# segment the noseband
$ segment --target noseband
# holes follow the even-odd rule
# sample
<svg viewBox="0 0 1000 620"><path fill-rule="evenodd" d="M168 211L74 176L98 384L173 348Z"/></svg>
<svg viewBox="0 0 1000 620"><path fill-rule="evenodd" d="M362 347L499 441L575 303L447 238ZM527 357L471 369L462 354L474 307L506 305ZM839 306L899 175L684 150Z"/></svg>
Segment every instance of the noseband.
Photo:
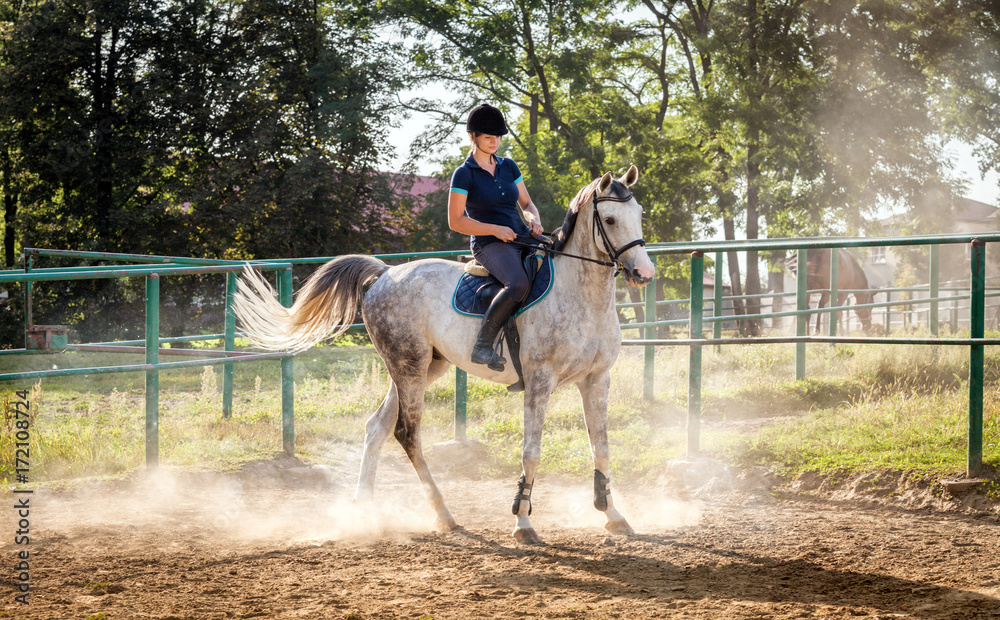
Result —
<svg viewBox="0 0 1000 620"><path fill-rule="evenodd" d="M593 219L592 234L596 246L596 238L599 234L605 250L611 259L612 265L617 268L616 275L626 270L619 257L634 246L645 246L646 242L643 238L633 240L619 249L615 247L609 238L604 227L603 219L599 213L598 202L615 202L622 203L627 202L633 198L633 194L629 191L626 197L618 197L613 195L598 197L596 190L593 196Z"/></svg>

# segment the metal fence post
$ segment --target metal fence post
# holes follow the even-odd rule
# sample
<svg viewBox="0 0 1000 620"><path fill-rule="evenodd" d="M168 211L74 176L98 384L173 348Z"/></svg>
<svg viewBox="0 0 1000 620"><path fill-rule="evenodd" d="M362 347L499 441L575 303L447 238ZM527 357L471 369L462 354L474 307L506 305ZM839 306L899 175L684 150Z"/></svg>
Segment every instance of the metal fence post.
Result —
<svg viewBox="0 0 1000 620"><path fill-rule="evenodd" d="M932 336L937 336L939 332L939 321L938 316L939 306L937 300L939 293L939 245L930 245L929 297L931 298L929 309L928 325L929 331Z"/></svg>
<svg viewBox="0 0 1000 620"><path fill-rule="evenodd" d="M796 308L798 312L802 313L808 309L807 276L807 250L803 248L797 250L797 260L796 283L797 287L796 298ZM805 342L797 342L795 352L795 380L803 380L806 375L806 349ZM809 317L805 314L796 314L796 337L803 337L807 335Z"/></svg>
<svg viewBox="0 0 1000 620"><path fill-rule="evenodd" d="M158 446L158 405L159 401L158 380L158 370L146 370L145 378L145 454L147 467L157 467L159 453ZM158 364L159 332L159 275L154 273L147 276L146 281L146 316L145 339L145 364Z"/></svg>
<svg viewBox="0 0 1000 620"><path fill-rule="evenodd" d="M977 475L982 466L984 363L984 345L972 344L970 348L969 377L969 411L967 461L967 473L971 476ZM970 334L972 338L984 338L985 302L985 242L975 238L971 244L971 285Z"/></svg>
<svg viewBox="0 0 1000 620"><path fill-rule="evenodd" d="M954 299L959 296L957 291L952 291L950 295L952 298L950 309L950 330L953 335L957 331L959 322L958 321L958 317L959 303L957 299Z"/></svg>
<svg viewBox="0 0 1000 620"><path fill-rule="evenodd" d="M722 323L721 318L723 315L723 279L724 253L720 251L716 253L714 280L714 285L713 316L717 319L713 325L713 339L721 339L722 335ZM717 344L715 347L716 352L721 352L721 345Z"/></svg>
<svg viewBox="0 0 1000 620"><path fill-rule="evenodd" d="M688 457L693 457L698 454L700 441L701 387L702 355L702 346L691 344L689 355L688 425L687 452ZM704 262L703 253L695 250L691 255L690 314L690 339L703 339L702 321L703 315L703 280Z"/></svg>
<svg viewBox="0 0 1000 620"><path fill-rule="evenodd" d="M644 369L643 392L645 400L650 401L654 400L655 358L655 347L647 344L644 348ZM652 280L645 286L644 293L645 309L644 316L646 324L657 320L656 309L656 257L650 257L653 263L654 271ZM645 340L653 340L656 336L656 327L647 325L642 332Z"/></svg>
<svg viewBox="0 0 1000 620"><path fill-rule="evenodd" d="M839 278L839 248L831 248L830 275L830 303L829 307L839 306L838 298ZM839 310L829 314L829 332L830 336L836 336L840 314ZM835 342L830 345L835 347Z"/></svg>
<svg viewBox="0 0 1000 620"><path fill-rule="evenodd" d="M24 282L24 307L25 329L24 335L25 341L24 347L29 349L29 331L33 324L32 302L33 284L31 280ZM24 252L24 270L26 274L31 273L33 262L33 254L29 252Z"/></svg>
<svg viewBox="0 0 1000 620"><path fill-rule="evenodd" d="M886 305L885 310L885 334L887 337L890 333L891 323L891 305ZM892 301L892 291L888 290L886 292L886 300L887 304Z"/></svg>
<svg viewBox="0 0 1000 620"><path fill-rule="evenodd" d="M289 455L294 455L294 391L293 368L293 356L281 358L281 374L282 444L284 452ZM279 296L279 302L286 307L291 307L293 302L292 287L292 268L289 266L278 272Z"/></svg>
<svg viewBox="0 0 1000 620"><path fill-rule="evenodd" d="M225 324L224 329L224 351L231 352L235 350L235 318L234 299L237 288L237 274L233 272L226 274ZM223 369L223 383L222 412L224 418L230 418L232 414L233 396L234 364L224 364Z"/></svg>
<svg viewBox="0 0 1000 620"><path fill-rule="evenodd" d="M467 438L467 373L456 366L455 385L455 401L454 405L455 425L455 441L465 441Z"/></svg>

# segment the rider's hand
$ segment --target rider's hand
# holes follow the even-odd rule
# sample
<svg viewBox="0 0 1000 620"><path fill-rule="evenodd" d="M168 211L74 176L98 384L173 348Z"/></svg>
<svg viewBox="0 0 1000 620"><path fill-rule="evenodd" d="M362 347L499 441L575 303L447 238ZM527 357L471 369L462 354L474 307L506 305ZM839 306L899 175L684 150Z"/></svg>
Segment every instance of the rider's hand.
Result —
<svg viewBox="0 0 1000 620"><path fill-rule="evenodd" d="M512 241L516 239L516 234L511 228L504 226L497 226L496 232L493 235L502 241L507 242Z"/></svg>
<svg viewBox="0 0 1000 620"><path fill-rule="evenodd" d="M543 233L543 228L540 223L536 220L532 220L532 221L528 223L529 229L532 235L541 236Z"/></svg>

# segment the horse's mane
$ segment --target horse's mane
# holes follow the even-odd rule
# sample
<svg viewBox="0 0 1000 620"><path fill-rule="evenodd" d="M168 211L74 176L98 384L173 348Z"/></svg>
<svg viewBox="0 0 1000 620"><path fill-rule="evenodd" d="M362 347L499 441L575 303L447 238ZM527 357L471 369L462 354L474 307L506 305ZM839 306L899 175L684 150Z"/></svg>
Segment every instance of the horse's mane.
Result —
<svg viewBox="0 0 1000 620"><path fill-rule="evenodd" d="M553 250L563 251L568 242L575 227L580 208L585 204L591 201L601 178L597 178L587 185L580 189L571 202L563 222L552 234L554 239ZM620 198L626 198L629 194L628 188L617 180L613 180L611 184L611 192Z"/></svg>

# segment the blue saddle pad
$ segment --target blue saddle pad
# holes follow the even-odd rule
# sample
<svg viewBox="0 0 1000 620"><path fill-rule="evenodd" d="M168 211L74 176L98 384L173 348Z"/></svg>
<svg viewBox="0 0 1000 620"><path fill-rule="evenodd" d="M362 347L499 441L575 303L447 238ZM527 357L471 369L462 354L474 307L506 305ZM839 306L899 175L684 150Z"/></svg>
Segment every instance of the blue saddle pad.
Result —
<svg viewBox="0 0 1000 620"><path fill-rule="evenodd" d="M452 305L454 310L460 314L467 316L484 316L490 300L482 300L481 289L485 286L498 281L491 276L475 276L465 273L460 279L456 287ZM554 275L551 257L547 255L543 261L535 277L532 288L526 300L513 316L518 316L545 297L551 289Z"/></svg>

